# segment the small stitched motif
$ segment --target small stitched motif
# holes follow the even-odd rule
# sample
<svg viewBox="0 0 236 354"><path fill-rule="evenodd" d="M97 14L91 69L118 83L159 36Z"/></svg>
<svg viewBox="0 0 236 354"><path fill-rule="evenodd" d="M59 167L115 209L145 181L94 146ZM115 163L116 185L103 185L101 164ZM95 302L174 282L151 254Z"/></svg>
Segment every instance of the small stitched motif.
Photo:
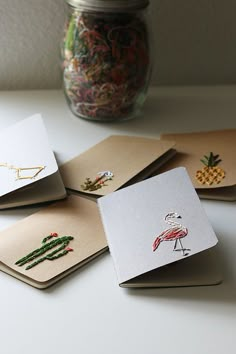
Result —
<svg viewBox="0 0 236 354"><path fill-rule="evenodd" d="M57 233L53 232L42 240L42 246L37 249L34 250L25 256L18 260L15 264L19 266L22 266L28 263L31 263L24 269L28 270L34 267L40 263L46 260L52 261L57 259L63 256L72 251L74 250L70 247L66 247L69 245L70 241L74 239L72 236L66 236L58 237ZM48 253L48 251L56 247L60 246L52 251L53 252ZM53 238L54 237L57 239L51 240L50 242L46 242ZM42 256L41 258L39 257Z"/></svg>
<svg viewBox="0 0 236 354"><path fill-rule="evenodd" d="M211 185L216 184L220 184L225 177L226 174L224 170L217 165L223 160L219 159L219 155L215 155L211 152L208 157L206 154L202 160L201 158L201 162L206 166L202 169L197 171L195 176L198 183L203 185L206 184L210 186Z"/></svg>
<svg viewBox="0 0 236 354"><path fill-rule="evenodd" d="M104 171L102 172L98 172L96 177L95 180L92 181L90 178L86 178L85 182L81 186L81 188L85 191L95 191L102 188L102 187L107 186L106 182L113 179L114 175L111 171Z"/></svg>

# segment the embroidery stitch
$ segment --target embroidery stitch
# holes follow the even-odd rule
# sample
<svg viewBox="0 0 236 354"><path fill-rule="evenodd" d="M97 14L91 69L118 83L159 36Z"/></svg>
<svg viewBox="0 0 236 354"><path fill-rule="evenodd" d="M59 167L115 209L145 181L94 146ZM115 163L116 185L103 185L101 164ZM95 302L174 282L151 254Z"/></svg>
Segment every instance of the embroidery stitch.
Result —
<svg viewBox="0 0 236 354"><path fill-rule="evenodd" d="M198 170L196 173L196 179L199 183L203 185L205 184L209 185L216 184L220 184L225 177L226 174L224 170L217 165L223 160L219 159L219 155L214 155L212 152L208 155L210 156L204 155L204 158L200 160L205 166L202 170Z"/></svg>
<svg viewBox="0 0 236 354"><path fill-rule="evenodd" d="M72 236L63 236L47 243L47 241L51 239L53 237L58 237L58 233L52 233L46 237L42 240L42 246L39 248L34 250L25 256L18 260L15 264L19 266L22 266L28 263L29 263L35 259L39 258L24 269L28 270L32 268L45 260L49 260L51 261L59 258L65 255L69 252L73 251L73 249L69 247L67 247L70 242L70 241L74 239ZM60 245L59 247L50 253L48 253L42 257L38 258L44 254L58 245Z"/></svg>
<svg viewBox="0 0 236 354"><path fill-rule="evenodd" d="M104 186L108 186L104 183L110 180L114 177L114 174L110 171L103 171L97 173L97 177L92 182L90 178L86 178L85 182L81 186L81 188L85 191L95 191L103 187Z"/></svg>
<svg viewBox="0 0 236 354"><path fill-rule="evenodd" d="M32 179L36 178L41 171L44 170L46 166L42 166L24 167L16 167L7 163L0 163L0 167L5 167L9 169L15 170L16 174L16 180L28 179ZM22 172L25 171L29 171L31 170L36 170L36 172L32 175L22 175Z"/></svg>
<svg viewBox="0 0 236 354"><path fill-rule="evenodd" d="M42 241L42 245L43 244L45 243L53 237L58 237L58 233L54 232L55 233L52 233L44 238Z"/></svg>
<svg viewBox="0 0 236 354"><path fill-rule="evenodd" d="M183 247L181 239L187 236L188 234L188 229L177 222L172 219L174 219L178 218L180 220L181 216L175 212L170 212L165 216L164 221L171 226L170 228L165 230L158 236L156 238L152 246L153 252L157 250L161 242L166 241L175 241L173 251L182 251L183 255L183 256L187 256L190 253L186 253L186 251L191 251L191 249L187 249ZM177 245L179 243L180 247L181 248L177 249Z"/></svg>

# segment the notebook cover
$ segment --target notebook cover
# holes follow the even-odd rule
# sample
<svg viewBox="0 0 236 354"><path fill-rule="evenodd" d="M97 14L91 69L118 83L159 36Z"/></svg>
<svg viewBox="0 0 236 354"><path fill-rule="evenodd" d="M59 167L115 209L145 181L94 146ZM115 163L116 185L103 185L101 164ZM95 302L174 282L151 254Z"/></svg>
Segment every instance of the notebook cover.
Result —
<svg viewBox="0 0 236 354"><path fill-rule="evenodd" d="M128 136L119 136L113 135L102 141L80 155L64 164L59 168L66 188L92 196L101 196L106 195L120 188L129 182L133 183L146 177L152 173L157 169L159 160L163 163L168 159L172 157L175 152L173 149L175 143L168 141L161 141L156 139L152 139L140 137ZM109 172L110 175L102 177L103 172ZM93 186L89 188L88 183Z"/></svg>
<svg viewBox="0 0 236 354"><path fill-rule="evenodd" d="M46 130L42 118L38 113L13 125L0 132L0 150L2 151L0 165L0 177L1 181L0 188L0 209L5 208L31 204L36 203L63 198L67 195L58 169L57 163L49 143Z"/></svg>
<svg viewBox="0 0 236 354"><path fill-rule="evenodd" d="M120 285L121 285L149 272L171 264L174 269L175 263L188 260L196 255L216 245L217 239L204 211L185 168L178 168L115 192L107 196L98 199L98 203L109 247L114 263ZM181 282L181 275L177 273L172 286L187 284ZM161 286L162 280L158 285L158 279L156 279L156 286Z"/></svg>
<svg viewBox="0 0 236 354"><path fill-rule="evenodd" d="M236 200L236 192L235 188L236 184L236 166L235 162L236 150L236 129L226 130L202 132L179 134L163 134L160 139L171 139L175 141L177 153L174 159L167 162L158 173L170 170L170 169L182 166L186 167L194 186L198 191L201 197L217 199ZM219 155L217 159L220 162L217 164L218 170L213 171L213 170L204 171L204 167L206 167L201 160L206 162L208 157L209 159L211 151L214 156ZM212 178L215 173L215 180Z"/></svg>
<svg viewBox="0 0 236 354"><path fill-rule="evenodd" d="M70 196L65 200L57 202L18 222L9 228L0 232L0 269L31 285L40 288L47 287L103 252L107 249L107 244L96 203L77 196ZM42 240L52 233L57 235L49 239L46 243L47 244L64 236L70 236L74 238L63 249L54 255L57 255L69 247L69 251L65 255L53 260L46 259L30 269L26 270L27 266L59 248L62 244L60 243L43 254L25 264L15 264L18 260L23 258L33 251L42 247Z"/></svg>

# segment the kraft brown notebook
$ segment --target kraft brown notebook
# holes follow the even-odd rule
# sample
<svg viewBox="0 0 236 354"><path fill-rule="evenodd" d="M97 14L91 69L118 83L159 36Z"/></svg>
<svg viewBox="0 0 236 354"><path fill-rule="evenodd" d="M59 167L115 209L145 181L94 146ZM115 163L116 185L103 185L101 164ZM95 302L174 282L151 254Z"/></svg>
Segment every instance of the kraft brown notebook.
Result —
<svg viewBox="0 0 236 354"><path fill-rule="evenodd" d="M201 132L180 134L162 134L161 139L175 140L177 153L174 158L166 163L157 173L167 171L173 168L182 166L186 168L191 178L193 184L198 193L201 198L224 200L232 201L236 200L236 129L229 130Z"/></svg>
<svg viewBox="0 0 236 354"><path fill-rule="evenodd" d="M37 288L46 288L48 287L99 255L107 249L107 244L96 203L87 199L76 196L71 196L64 200L56 203L18 222L9 228L0 232L0 270Z"/></svg>
<svg viewBox="0 0 236 354"><path fill-rule="evenodd" d="M64 184L66 188L83 194L91 198L95 198L106 195L127 185L135 183L149 176L167 161L175 155L174 144L172 141L164 141L142 137L113 135L95 145L88 150L61 166L60 170Z"/></svg>

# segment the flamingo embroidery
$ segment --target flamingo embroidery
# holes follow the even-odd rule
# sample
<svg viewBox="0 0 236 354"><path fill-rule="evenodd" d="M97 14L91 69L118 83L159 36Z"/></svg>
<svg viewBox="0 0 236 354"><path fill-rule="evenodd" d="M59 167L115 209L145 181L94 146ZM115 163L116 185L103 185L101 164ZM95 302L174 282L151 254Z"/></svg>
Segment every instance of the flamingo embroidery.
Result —
<svg viewBox="0 0 236 354"><path fill-rule="evenodd" d="M177 222L173 219L181 219L181 216L175 212L169 212L165 217L165 222L171 226L170 228L165 230L158 236L156 238L152 246L153 252L156 251L162 241L175 241L173 251L182 251L184 257L188 255L188 252L185 251L192 251L189 249L187 249L183 247L181 239L187 236L188 234L188 229ZM177 244L181 247L177 249Z"/></svg>

